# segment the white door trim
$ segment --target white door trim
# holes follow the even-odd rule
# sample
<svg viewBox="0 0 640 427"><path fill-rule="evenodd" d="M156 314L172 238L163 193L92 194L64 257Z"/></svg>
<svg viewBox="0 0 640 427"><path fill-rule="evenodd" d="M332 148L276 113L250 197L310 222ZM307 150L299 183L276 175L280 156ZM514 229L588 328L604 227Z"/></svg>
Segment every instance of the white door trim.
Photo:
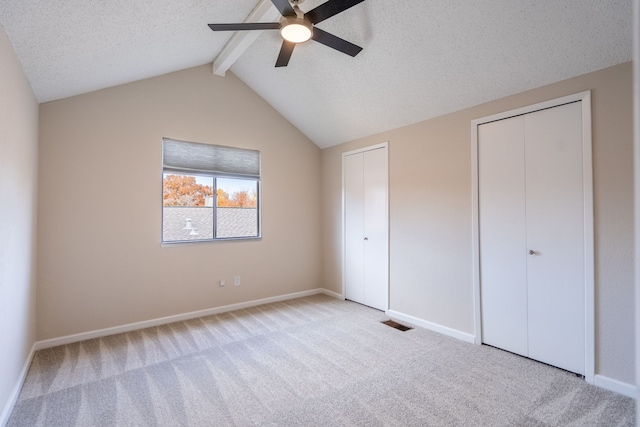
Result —
<svg viewBox="0 0 640 427"><path fill-rule="evenodd" d="M479 235L479 225L478 148L478 125L550 108L581 100L582 110L583 173L584 209L584 228L585 256L584 262L585 270L584 274L585 280L585 378L587 382L594 384L595 366L595 298L594 245L593 188L591 114L591 91L585 91L580 93L555 99L513 110L473 120L471 124L472 182L472 277L474 293L474 322L475 344L482 344L481 311Z"/></svg>
<svg viewBox="0 0 640 427"><path fill-rule="evenodd" d="M387 194L386 206L387 230L387 265L389 266L389 171L388 167L389 159L389 149L388 151L389 141L357 149L342 153L342 199L341 226L342 272L341 276L342 282L342 298L346 299L346 233L345 229L346 217L345 165L345 157L355 154L382 148L384 148L387 165L387 174L386 178ZM390 279L388 274L387 281L387 306L384 311L389 310L390 304L389 285ZM386 271L391 272L388 267Z"/></svg>

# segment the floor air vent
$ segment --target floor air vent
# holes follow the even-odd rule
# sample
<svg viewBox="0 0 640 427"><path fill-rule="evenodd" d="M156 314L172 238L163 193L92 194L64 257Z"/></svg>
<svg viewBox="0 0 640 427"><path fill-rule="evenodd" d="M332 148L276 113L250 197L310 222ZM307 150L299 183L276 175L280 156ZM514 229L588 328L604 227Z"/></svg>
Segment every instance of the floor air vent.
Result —
<svg viewBox="0 0 640 427"><path fill-rule="evenodd" d="M405 331L412 329L414 328L410 327L398 323L392 320L388 320L386 321L382 321L383 324L387 325L404 332Z"/></svg>

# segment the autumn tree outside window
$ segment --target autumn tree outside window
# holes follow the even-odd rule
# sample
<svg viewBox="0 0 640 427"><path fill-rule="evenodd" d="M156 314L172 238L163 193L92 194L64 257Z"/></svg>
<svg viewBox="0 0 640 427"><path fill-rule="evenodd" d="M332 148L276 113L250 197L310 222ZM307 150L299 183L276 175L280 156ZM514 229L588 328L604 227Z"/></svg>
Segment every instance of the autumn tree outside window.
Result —
<svg viewBox="0 0 640 427"><path fill-rule="evenodd" d="M163 137L163 200L162 205L163 219L162 242L183 242L259 238L261 234L260 225L260 151L175 140Z"/></svg>

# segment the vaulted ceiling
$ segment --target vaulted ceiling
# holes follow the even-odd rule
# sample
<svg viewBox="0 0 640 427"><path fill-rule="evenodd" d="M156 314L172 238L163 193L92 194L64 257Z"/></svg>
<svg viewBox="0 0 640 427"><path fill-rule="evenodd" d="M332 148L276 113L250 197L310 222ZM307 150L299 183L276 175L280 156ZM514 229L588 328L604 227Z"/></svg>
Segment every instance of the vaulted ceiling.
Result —
<svg viewBox="0 0 640 427"><path fill-rule="evenodd" d="M282 42L277 31L264 31L230 69L321 148L423 120L630 60L632 55L632 0L417 0L409 3L391 0L367 0L317 26L364 48L355 59L313 41L297 46L287 68L273 67ZM126 0L92 1L1 0L0 19L40 103L50 101L212 62L233 33L210 31L208 23L243 22L259 0ZM306 12L326 0L306 0L299 8Z"/></svg>

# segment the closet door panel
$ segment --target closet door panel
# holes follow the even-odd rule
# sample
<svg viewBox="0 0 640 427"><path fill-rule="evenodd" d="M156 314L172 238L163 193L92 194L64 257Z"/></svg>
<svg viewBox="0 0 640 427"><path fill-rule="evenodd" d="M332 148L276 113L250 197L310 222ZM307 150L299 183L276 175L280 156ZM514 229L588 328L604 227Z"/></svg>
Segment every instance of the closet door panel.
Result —
<svg viewBox="0 0 640 427"><path fill-rule="evenodd" d="M484 343L526 356L528 347L527 334L526 232L525 213L524 132L524 118L520 116L481 125L478 129L479 211L480 232L482 337Z"/></svg>
<svg viewBox="0 0 640 427"><path fill-rule="evenodd" d="M528 256L527 280L528 290L529 357L574 372L584 374L585 301L584 291L584 212L582 165L581 104L577 102L525 115L526 155L526 185L527 249L535 252Z"/></svg>
<svg viewBox="0 0 640 427"><path fill-rule="evenodd" d="M364 270L365 304L381 310L386 310L388 306L388 249L387 172L387 162L386 149L377 149L363 152L364 170L364 237Z"/></svg>
<svg viewBox="0 0 640 427"><path fill-rule="evenodd" d="M344 157L345 219L345 279L346 283L345 290L345 297L350 300L364 304L365 300L364 267L364 191L364 164L362 154L355 154Z"/></svg>

